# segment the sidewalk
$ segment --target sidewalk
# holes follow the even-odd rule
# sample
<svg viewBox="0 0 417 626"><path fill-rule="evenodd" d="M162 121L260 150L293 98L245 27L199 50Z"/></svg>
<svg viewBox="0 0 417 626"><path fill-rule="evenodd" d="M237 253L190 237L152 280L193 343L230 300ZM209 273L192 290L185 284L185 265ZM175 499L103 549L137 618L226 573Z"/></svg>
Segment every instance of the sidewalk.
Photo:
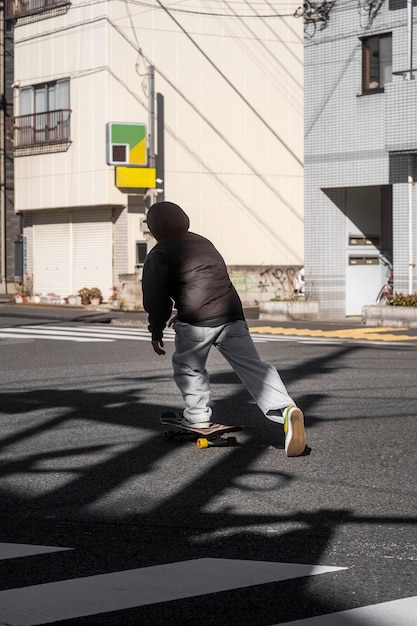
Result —
<svg viewBox="0 0 417 626"><path fill-rule="evenodd" d="M57 320L111 323L119 325L132 325L136 323L141 326L147 325L147 313L143 311L122 310L106 304L96 306L40 304L28 303L16 304L12 295L0 294L0 306L3 314L19 314L20 318L26 313L30 319L52 317ZM360 317L346 318L340 320L288 321L259 320L259 307L244 307L244 313L250 327L292 328L299 329L308 328L314 330L324 329L328 330L335 329L342 329L361 328L363 325Z"/></svg>
<svg viewBox="0 0 417 626"><path fill-rule="evenodd" d="M264 336L273 335L290 340L306 341L325 340L335 343L347 340L372 342L380 344L393 343L410 346L417 346L417 328L372 327L364 325L361 317L353 317L336 320L280 321L259 319L259 309L255 307L244 308L246 319L251 332L254 336ZM143 329L148 327L147 315L146 311L125 311L106 305L93 306L93 305L82 306L25 303L17 304L8 297L0 296L0 327L16 324L20 326L34 324L59 323L108 324L116 326L136 326Z"/></svg>

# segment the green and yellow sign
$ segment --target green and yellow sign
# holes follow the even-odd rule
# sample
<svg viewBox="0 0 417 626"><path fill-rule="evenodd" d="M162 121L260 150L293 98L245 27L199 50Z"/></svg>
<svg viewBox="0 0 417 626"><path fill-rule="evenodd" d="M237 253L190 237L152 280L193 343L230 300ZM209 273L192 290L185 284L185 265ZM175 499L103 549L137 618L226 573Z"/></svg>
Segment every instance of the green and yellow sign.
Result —
<svg viewBox="0 0 417 626"><path fill-rule="evenodd" d="M106 124L106 161L108 165L125 166L147 166L147 136L146 125L135 123L117 123L111 122Z"/></svg>

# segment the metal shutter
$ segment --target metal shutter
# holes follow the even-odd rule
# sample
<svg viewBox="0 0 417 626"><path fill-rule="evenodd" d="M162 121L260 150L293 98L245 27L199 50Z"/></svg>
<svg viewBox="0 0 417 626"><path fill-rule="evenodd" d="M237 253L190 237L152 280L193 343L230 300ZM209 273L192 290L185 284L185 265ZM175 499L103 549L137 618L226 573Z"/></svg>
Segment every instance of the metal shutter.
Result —
<svg viewBox="0 0 417 626"><path fill-rule="evenodd" d="M69 254L70 234L69 212L42 211L34 214L33 225L33 287L34 293L46 294L51 293L63 296L69 294L70 286L70 258Z"/></svg>
<svg viewBox="0 0 417 626"><path fill-rule="evenodd" d="M81 287L97 287L102 291L105 301L110 296L113 283L113 237L112 214L110 208L101 208L76 211L72 212L72 292L76 294Z"/></svg>
<svg viewBox="0 0 417 626"><path fill-rule="evenodd" d="M111 208L101 208L97 209L84 209L61 212L51 210L34 213L33 267L34 293L46 294L52 293L62 296L74 295L83 287L99 287L106 301L109 297L113 283L113 229Z"/></svg>

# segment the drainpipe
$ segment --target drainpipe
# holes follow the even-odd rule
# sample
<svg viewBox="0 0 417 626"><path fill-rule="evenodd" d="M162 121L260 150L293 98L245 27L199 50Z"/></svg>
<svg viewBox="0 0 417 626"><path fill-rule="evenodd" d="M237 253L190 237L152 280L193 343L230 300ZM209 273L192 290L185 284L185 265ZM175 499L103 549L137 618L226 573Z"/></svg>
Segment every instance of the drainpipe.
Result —
<svg viewBox="0 0 417 626"><path fill-rule="evenodd" d="M413 72L413 0L407 0L407 66L408 68L407 77L409 80L414 79Z"/></svg>
<svg viewBox="0 0 417 626"><path fill-rule="evenodd" d="M410 296L413 292L413 271L414 267L413 258L413 190L414 183L413 176L413 154L408 154L408 221L409 243L409 261L408 284L408 292Z"/></svg>
<svg viewBox="0 0 417 626"><path fill-rule="evenodd" d="M414 163L413 154L408 154L408 206L409 252L408 292L411 295L413 291L413 271L414 267L413 258L413 188L414 183L413 176L413 165ZM408 69L407 76L408 80L414 80L413 69L413 0L407 0L407 63Z"/></svg>

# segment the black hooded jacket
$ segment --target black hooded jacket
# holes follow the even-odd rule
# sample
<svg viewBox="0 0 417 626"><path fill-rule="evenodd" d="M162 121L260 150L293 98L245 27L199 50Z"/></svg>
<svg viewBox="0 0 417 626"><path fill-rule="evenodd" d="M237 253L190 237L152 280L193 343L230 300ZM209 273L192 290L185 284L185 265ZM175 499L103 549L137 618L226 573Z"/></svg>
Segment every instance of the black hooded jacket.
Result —
<svg viewBox="0 0 417 626"><path fill-rule="evenodd" d="M179 321L197 325L214 326L244 318L241 301L231 281L223 258L210 241L199 235L188 232L189 222L188 216L178 205L168 202L161 202L150 206L147 217L147 223L150 231L158 242L148 255L145 261L142 278L143 300L144 307L149 316L149 328L153 340L160 340L175 305Z"/></svg>

